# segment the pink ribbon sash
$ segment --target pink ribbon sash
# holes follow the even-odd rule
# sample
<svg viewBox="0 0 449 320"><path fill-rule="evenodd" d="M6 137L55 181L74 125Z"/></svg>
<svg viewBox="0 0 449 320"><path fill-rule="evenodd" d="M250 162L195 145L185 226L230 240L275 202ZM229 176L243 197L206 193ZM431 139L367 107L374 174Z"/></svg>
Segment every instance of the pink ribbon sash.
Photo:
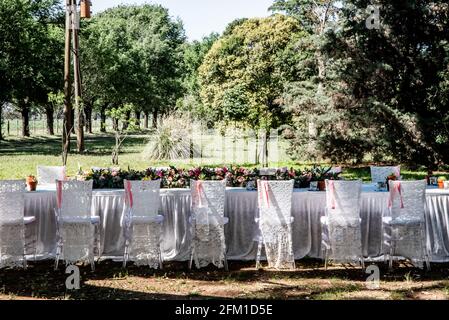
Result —
<svg viewBox="0 0 449 320"><path fill-rule="evenodd" d="M399 193L401 208L402 210L404 207L402 192L401 187L401 183L398 181L394 181L392 190L390 190L390 194L388 206L390 208L392 208L394 199L397 193L398 195Z"/></svg>
<svg viewBox="0 0 449 320"><path fill-rule="evenodd" d="M335 187L334 182L333 180L329 180L328 182L330 197L332 198L330 199L331 205L331 209L335 209L336 208L335 191Z"/></svg>
<svg viewBox="0 0 449 320"><path fill-rule="evenodd" d="M133 198L131 184L129 180L127 180L126 183L126 197L129 203L130 207L133 207Z"/></svg>
<svg viewBox="0 0 449 320"><path fill-rule="evenodd" d="M61 209L62 205L62 184L63 182L59 180L56 181L57 191L57 205L58 209Z"/></svg>
<svg viewBox="0 0 449 320"><path fill-rule="evenodd" d="M199 181L196 182L196 194L198 201L199 208L203 206L203 194L204 190L203 186L203 182L199 180Z"/></svg>
<svg viewBox="0 0 449 320"><path fill-rule="evenodd" d="M261 190L259 193L259 195L261 203L264 201L267 207L270 207L269 196L269 190L268 181L260 181Z"/></svg>

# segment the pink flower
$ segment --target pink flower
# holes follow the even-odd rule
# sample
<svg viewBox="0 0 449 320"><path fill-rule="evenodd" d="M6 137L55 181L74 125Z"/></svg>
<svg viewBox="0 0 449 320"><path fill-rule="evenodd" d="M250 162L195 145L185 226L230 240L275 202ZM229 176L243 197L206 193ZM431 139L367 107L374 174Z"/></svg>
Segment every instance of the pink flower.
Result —
<svg viewBox="0 0 449 320"><path fill-rule="evenodd" d="M116 177L118 174L118 172L116 171L114 171L111 173L112 177Z"/></svg>

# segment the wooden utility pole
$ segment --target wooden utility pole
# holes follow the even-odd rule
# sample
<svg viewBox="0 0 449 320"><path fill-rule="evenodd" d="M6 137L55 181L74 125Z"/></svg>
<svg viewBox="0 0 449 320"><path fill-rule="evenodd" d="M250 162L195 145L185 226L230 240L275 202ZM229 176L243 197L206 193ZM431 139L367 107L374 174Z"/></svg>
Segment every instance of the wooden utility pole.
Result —
<svg viewBox="0 0 449 320"><path fill-rule="evenodd" d="M75 110L77 113L77 150L81 153L85 151L84 140L84 113L80 104L81 94L81 81L80 72L79 49L79 30L75 27L72 32L73 38L73 51L74 57L73 61L74 67L74 78L75 100ZM77 0L73 0L73 6L76 10L77 6ZM76 13L74 15L77 19Z"/></svg>
<svg viewBox="0 0 449 320"><path fill-rule="evenodd" d="M64 104L62 136L62 160L64 167L67 163L67 158L70 151L70 134L73 126L72 123L72 115L71 92L71 78L70 74L71 50L71 40L72 18L72 0L66 0L66 15L65 38L65 51L64 74Z"/></svg>
<svg viewBox="0 0 449 320"><path fill-rule="evenodd" d="M75 128L75 117L71 102L72 91L71 72L70 65L73 52L74 86L74 95L75 109L77 112L77 148L78 152L84 152L85 148L84 143L84 114L80 102L82 93L81 88L80 63L79 58L79 19L77 7L77 0L66 0L66 19L65 42L65 54L64 77L64 105L62 141L62 160L64 167L67 163L67 158L70 151L70 137L71 133ZM80 0L82 7L81 17L90 18L90 1L86 0Z"/></svg>

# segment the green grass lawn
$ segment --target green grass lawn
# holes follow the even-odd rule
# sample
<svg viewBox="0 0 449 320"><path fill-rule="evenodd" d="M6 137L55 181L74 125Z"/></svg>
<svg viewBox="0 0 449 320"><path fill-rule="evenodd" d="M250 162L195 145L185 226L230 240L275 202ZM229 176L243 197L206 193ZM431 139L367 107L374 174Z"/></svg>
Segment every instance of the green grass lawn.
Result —
<svg viewBox="0 0 449 320"><path fill-rule="evenodd" d="M29 138L10 137L0 142L0 179L12 179L23 178L31 174L36 174L36 165L61 165L61 136L34 136ZM233 164L232 160L221 159L213 156L214 150L220 147L210 143L208 147L212 151L201 159L180 159L173 161L150 161L143 151L151 140L151 136L147 134L136 134L128 137L125 141L119 159L119 166L124 169L130 168L138 170L143 170L149 167L173 165L180 167L189 167L197 165L229 165ZM94 167L110 167L112 149L114 145L114 134L92 134L86 136L86 152L80 155L74 151L68 156L67 172L70 177L77 173L79 166L84 170ZM370 181L370 174L369 165L356 167L344 166L343 178L348 179L362 179L366 181ZM311 166L311 163L305 164L288 160L285 155L286 142L282 142L282 155L278 163L269 163L273 167L302 167ZM425 169L410 170L403 166L401 173L405 179L423 179L426 175ZM236 141L237 148L227 143L225 155L228 158L228 151L233 148L239 152L246 152L241 141ZM255 164L242 162L237 164L249 167L259 167ZM76 141L73 136L72 149L76 149ZM438 172L438 176L447 172ZM215 137L208 137L211 141Z"/></svg>

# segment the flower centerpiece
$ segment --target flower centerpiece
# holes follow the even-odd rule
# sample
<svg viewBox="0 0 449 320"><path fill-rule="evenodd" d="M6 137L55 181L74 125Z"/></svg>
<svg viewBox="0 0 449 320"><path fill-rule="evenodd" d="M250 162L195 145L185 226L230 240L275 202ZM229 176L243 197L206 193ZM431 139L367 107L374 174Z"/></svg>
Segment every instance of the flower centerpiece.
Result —
<svg viewBox="0 0 449 320"><path fill-rule="evenodd" d="M35 176L31 175L29 175L28 177L27 175L26 182L28 191L36 191L37 186L38 182L37 178Z"/></svg>
<svg viewBox="0 0 449 320"><path fill-rule="evenodd" d="M170 166L168 170L163 171L159 173L159 175L163 174L163 187L166 188L186 188L188 185L188 181L191 173L195 176L199 175L198 171L194 170L190 170L187 172L183 169L179 169L173 166Z"/></svg>
<svg viewBox="0 0 449 320"><path fill-rule="evenodd" d="M445 176L442 176L438 177L438 188L440 189L444 189L444 184L446 180L447 182L447 178Z"/></svg>

